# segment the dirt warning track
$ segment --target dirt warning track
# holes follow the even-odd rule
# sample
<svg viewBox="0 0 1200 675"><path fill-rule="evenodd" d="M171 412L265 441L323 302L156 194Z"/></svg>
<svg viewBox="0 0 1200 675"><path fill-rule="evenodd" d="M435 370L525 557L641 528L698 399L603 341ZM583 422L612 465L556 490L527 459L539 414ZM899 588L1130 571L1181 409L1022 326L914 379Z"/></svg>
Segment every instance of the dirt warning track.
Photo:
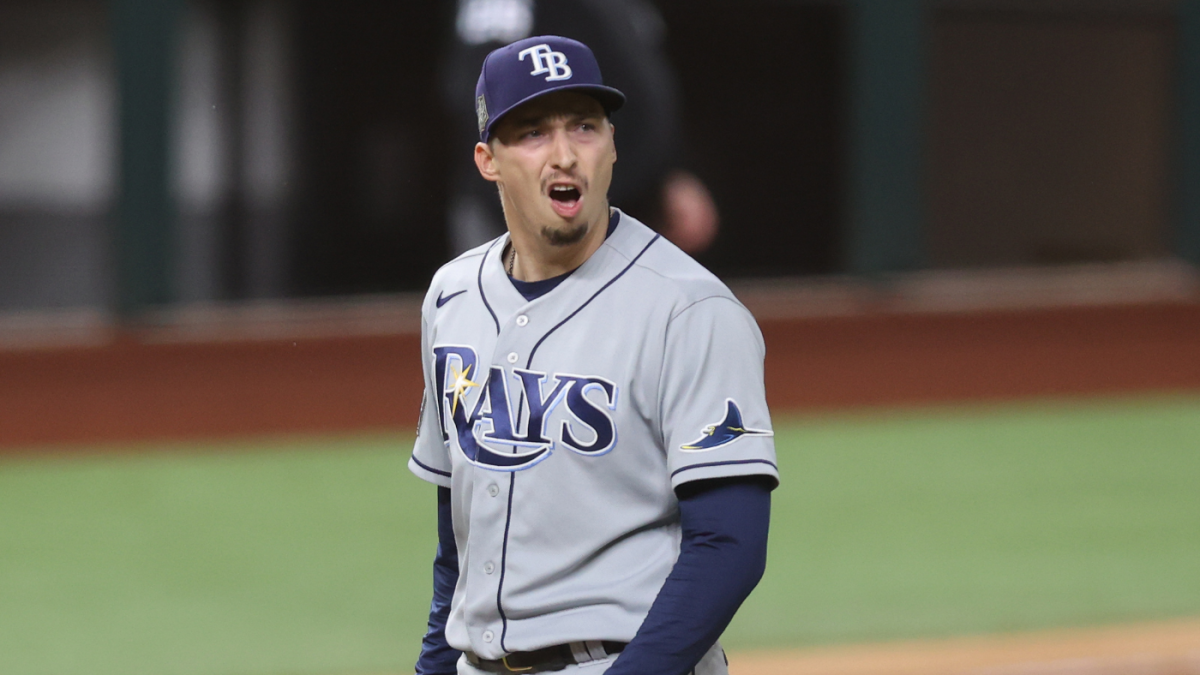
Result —
<svg viewBox="0 0 1200 675"><path fill-rule="evenodd" d="M0 450L69 444L414 428L422 387L418 337L410 332L340 335L334 330L292 338L277 333L268 338L195 336L158 330L120 332L103 344L82 348L0 350ZM1137 306L923 314L864 313L852 316L761 320L767 348L766 379L769 401L775 411L817 410L1058 396L1200 389L1200 303L1171 303Z"/></svg>
<svg viewBox="0 0 1200 675"><path fill-rule="evenodd" d="M1016 635L984 636L938 640L827 647L798 650L734 653L730 655L730 675L1195 675L1200 673L1200 619L1173 622L1088 629L1059 630Z"/></svg>

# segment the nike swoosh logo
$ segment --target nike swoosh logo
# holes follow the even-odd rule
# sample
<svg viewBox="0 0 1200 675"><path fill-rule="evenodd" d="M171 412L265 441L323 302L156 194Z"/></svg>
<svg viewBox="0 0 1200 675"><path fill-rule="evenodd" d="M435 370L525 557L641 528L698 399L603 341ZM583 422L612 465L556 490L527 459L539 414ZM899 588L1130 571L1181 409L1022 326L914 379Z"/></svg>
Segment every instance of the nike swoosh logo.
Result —
<svg viewBox="0 0 1200 675"><path fill-rule="evenodd" d="M441 308L443 306L448 302L459 295L467 292L466 290L462 290L446 296L440 293L436 301L437 308Z"/></svg>

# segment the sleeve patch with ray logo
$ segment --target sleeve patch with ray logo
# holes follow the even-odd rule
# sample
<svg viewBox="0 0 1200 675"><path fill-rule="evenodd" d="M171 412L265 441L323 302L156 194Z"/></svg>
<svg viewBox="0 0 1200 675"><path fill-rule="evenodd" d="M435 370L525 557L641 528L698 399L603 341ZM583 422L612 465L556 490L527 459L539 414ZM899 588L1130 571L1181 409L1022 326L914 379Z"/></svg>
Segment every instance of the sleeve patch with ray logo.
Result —
<svg viewBox="0 0 1200 675"><path fill-rule="evenodd" d="M715 424L708 425L701 431L702 435L694 441L680 446L680 450L686 452L701 452L715 449L729 444L744 436L773 436L772 430L747 429L743 422L741 412L736 402L731 398L726 400L726 411L723 419Z"/></svg>

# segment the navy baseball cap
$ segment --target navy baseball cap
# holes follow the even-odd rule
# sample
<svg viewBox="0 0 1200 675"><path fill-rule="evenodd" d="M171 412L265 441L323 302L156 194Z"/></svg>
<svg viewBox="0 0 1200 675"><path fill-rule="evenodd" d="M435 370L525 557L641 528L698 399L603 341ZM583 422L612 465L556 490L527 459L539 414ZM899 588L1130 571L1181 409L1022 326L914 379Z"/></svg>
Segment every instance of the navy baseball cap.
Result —
<svg viewBox="0 0 1200 675"><path fill-rule="evenodd" d="M476 109L481 142L487 142L496 123L513 108L544 94L565 90L578 91L595 97L609 114L624 105L625 95L617 89L604 85L598 63L589 47L578 41L558 36L535 36L518 41L494 50L485 58L476 87Z"/></svg>

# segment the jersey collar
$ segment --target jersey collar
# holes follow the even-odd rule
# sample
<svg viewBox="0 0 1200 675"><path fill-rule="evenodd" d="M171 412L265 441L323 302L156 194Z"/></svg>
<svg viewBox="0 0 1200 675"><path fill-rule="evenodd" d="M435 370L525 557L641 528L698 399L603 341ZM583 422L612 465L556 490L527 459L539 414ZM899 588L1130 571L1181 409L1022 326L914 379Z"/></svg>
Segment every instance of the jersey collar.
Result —
<svg viewBox="0 0 1200 675"><path fill-rule="evenodd" d="M481 262L480 276L483 296L496 314L498 323L503 326L507 320L527 308L543 307L549 312L561 312L569 313L585 302L618 274L656 235L652 230L618 209L614 209L606 240L596 252L550 293L528 302L510 281L502 261L503 252L509 243L509 233L502 235L489 250Z"/></svg>

